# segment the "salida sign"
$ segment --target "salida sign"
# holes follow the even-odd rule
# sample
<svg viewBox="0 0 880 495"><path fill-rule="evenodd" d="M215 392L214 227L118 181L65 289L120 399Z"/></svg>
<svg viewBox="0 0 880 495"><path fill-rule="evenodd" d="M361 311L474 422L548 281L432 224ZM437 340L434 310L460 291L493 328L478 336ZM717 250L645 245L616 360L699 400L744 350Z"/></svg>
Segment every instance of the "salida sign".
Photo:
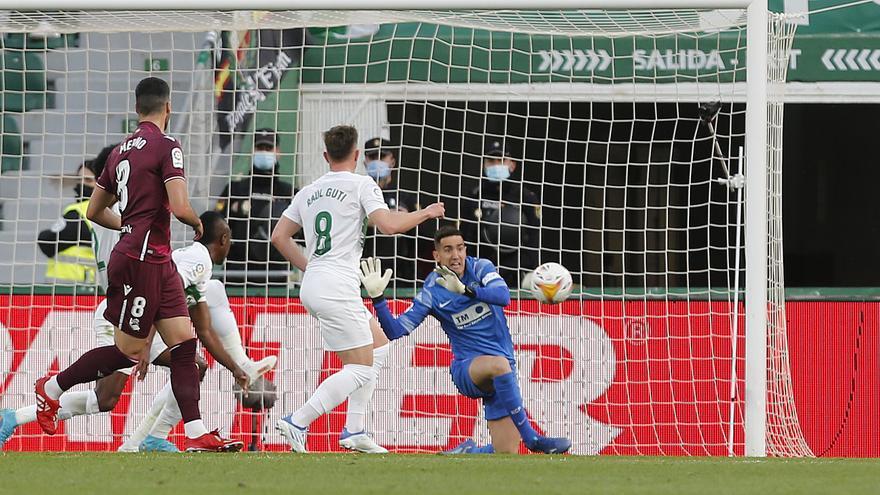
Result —
<svg viewBox="0 0 880 495"><path fill-rule="evenodd" d="M729 305L725 303L657 301L653 302L571 302L539 309L534 301L513 302L508 316L516 345L520 384L534 425L548 434L572 437L573 453L707 455L726 455L730 361ZM277 354L280 364L269 377L278 385L279 401L271 411L256 415L241 410L233 398L231 376L214 363L202 387L202 409L208 426L228 429L259 449L286 450L280 436L265 432L280 416L302 404L320 382L341 366L332 354L322 352L317 322L307 315L297 300L276 298L232 299L232 303L252 357ZM488 437L478 402L458 395L447 372L452 356L440 326L431 321L408 337L394 344L374 397L372 427L378 442L395 451L432 452L452 446L472 436L485 443ZM0 406L16 408L33 401L32 382L46 372L64 367L95 343L90 324L97 298L81 296L4 296L0 298ZM22 428L4 448L8 450L112 450L137 426L153 397L167 378L165 371L153 372L145 382L134 384L112 414L72 420L54 437L43 436L35 424ZM344 405L312 425L309 446L312 451L339 450L336 441L344 423ZM736 446L742 450L741 403L737 406ZM798 400L798 405L813 413L815 408ZM408 302L398 301L395 310L404 310ZM801 421L809 440L810 426Z"/></svg>

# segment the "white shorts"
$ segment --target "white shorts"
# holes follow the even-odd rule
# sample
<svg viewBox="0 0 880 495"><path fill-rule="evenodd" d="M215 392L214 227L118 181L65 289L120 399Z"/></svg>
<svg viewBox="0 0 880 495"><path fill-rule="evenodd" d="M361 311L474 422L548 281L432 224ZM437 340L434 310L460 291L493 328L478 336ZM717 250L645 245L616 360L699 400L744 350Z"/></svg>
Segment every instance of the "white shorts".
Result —
<svg viewBox="0 0 880 495"><path fill-rule="evenodd" d="M374 344L370 325L371 315L365 306L357 288L353 290L350 285L340 281L338 277L327 279L334 276L321 272L310 272L306 270L299 296L304 306L320 323L320 329L325 349L332 351L343 351Z"/></svg>
<svg viewBox="0 0 880 495"><path fill-rule="evenodd" d="M96 335L96 341L97 347L102 347L115 344L114 335L114 326L104 318L103 314L107 305L106 298L98 306L95 310L93 328ZM155 335L151 347L149 359L151 363L168 348L167 346L159 335ZM135 367L117 370L130 376Z"/></svg>

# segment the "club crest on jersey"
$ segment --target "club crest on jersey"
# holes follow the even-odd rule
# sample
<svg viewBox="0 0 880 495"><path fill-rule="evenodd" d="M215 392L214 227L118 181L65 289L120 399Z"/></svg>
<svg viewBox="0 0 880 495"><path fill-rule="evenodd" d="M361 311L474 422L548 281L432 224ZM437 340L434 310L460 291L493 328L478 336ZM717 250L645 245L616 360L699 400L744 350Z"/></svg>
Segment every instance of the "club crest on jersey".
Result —
<svg viewBox="0 0 880 495"><path fill-rule="evenodd" d="M138 318L132 317L129 321L129 327L134 331L140 331L139 320Z"/></svg>
<svg viewBox="0 0 880 495"><path fill-rule="evenodd" d="M473 305L458 313L453 314L452 318L456 325L460 329L464 329L472 326L483 319L491 315L490 307L484 303L479 303Z"/></svg>

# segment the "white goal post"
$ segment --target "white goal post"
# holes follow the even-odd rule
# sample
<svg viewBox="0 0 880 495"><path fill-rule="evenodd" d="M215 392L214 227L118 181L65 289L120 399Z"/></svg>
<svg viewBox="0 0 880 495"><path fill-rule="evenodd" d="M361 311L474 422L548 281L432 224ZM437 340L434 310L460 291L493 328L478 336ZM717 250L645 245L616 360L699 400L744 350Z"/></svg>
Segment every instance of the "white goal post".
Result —
<svg viewBox="0 0 880 495"><path fill-rule="evenodd" d="M503 32L566 37L604 36L617 37L696 30L690 17L677 15L675 11L720 11L726 20L714 29L723 30L732 25L745 26L745 81L735 74L741 68L729 67L734 81L716 83L730 88L725 94L732 115L734 103L744 105L744 153L741 168L745 177L744 238L744 398L725 398L731 401L742 400L743 452L746 456L787 455L812 455L799 429L788 368L782 273L781 160L782 91L793 30L781 17L768 14L767 0L550 0L510 0L502 2L452 0L438 1L375 1L365 11L363 2L338 0L293 2L276 0L257 0L245 3L249 12L236 12L244 3L234 0L194 1L156 0L127 11L116 11L119 3L101 0L67 2L38 0L28 2L29 11L19 11L21 2L0 1L0 31L50 35L58 33L106 32L170 32L237 31L319 26L331 27L352 23L422 22ZM499 86L497 100L514 101L600 101L621 102L691 101L697 95L705 97L699 73L691 84L686 77L665 87L654 84L652 92L642 93L637 76L611 84L595 84L595 93L568 81ZM404 81L376 83L303 83L298 105L308 104L310 96L322 102L368 94L384 110L386 101L422 105L433 98L446 101L493 100L492 82L455 87ZM612 17L604 24L588 14L594 9L637 12L624 20ZM313 130L297 130L298 155L306 157L317 141L309 137ZM730 22L721 9L745 11L744 21ZM540 12L554 10L577 12L571 18L546 16ZM562 52L565 56L593 57L570 47ZM570 97L558 91L561 87L585 89ZM728 317L738 321L739 304L735 303ZM197 199L210 206L215 196L207 194ZM728 283L727 293L737 293L741 289ZM218 178L207 171L204 183ZM274 15L255 15L254 11L271 11ZM737 250L740 242L737 238L730 249ZM730 357L736 370L737 355ZM733 436L722 441L733 445ZM209 160L218 160L208 151ZM298 11L287 11L294 4ZM738 265L729 270L741 271ZM625 288L621 300L627 299Z"/></svg>

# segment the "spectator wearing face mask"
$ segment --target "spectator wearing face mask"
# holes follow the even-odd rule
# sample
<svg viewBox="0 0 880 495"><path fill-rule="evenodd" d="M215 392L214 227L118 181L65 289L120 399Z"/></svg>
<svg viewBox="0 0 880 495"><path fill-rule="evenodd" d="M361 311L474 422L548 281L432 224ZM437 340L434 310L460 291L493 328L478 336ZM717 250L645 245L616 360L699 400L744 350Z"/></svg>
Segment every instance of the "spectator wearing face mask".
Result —
<svg viewBox="0 0 880 495"><path fill-rule="evenodd" d="M409 212L419 209L416 195L400 190L397 179L398 151L390 140L377 137L366 141L364 145L364 164L367 174L376 181L390 210L394 211ZM384 266L393 268L396 287L413 287L416 279L415 269L417 261L416 238L417 228L397 236L383 235L374 228L369 226L365 240L363 256L381 258Z"/></svg>
<svg viewBox="0 0 880 495"><path fill-rule="evenodd" d="M517 162L510 152L499 139L488 142L484 152L482 171L483 175L478 186L468 195L462 198L461 217L461 229L464 233L467 241L476 247L475 256L488 259L496 264L501 275L510 287L519 287L524 276L538 265L539 227L539 203L537 195L519 182L515 177Z"/></svg>
<svg viewBox="0 0 880 495"><path fill-rule="evenodd" d="M38 236L38 247L49 259L46 272L47 279L74 284L94 284L96 269L94 253L92 249L93 233L92 224L86 217L89 201L96 182L92 161L86 161L79 165L73 178L75 199L63 209L61 217L48 229L41 231ZM64 180L70 180L71 176L64 176Z"/></svg>
<svg viewBox="0 0 880 495"><path fill-rule="evenodd" d="M286 284L288 266L283 257L269 242L272 229L293 197L294 189L290 183L280 179L278 172L278 160L280 149L278 136L273 129L264 128L255 130L251 174L241 179L232 182L223 190L215 209L226 215L233 241L226 265L227 274L226 278L227 284L240 284L246 280L249 285L264 287L268 284Z"/></svg>

